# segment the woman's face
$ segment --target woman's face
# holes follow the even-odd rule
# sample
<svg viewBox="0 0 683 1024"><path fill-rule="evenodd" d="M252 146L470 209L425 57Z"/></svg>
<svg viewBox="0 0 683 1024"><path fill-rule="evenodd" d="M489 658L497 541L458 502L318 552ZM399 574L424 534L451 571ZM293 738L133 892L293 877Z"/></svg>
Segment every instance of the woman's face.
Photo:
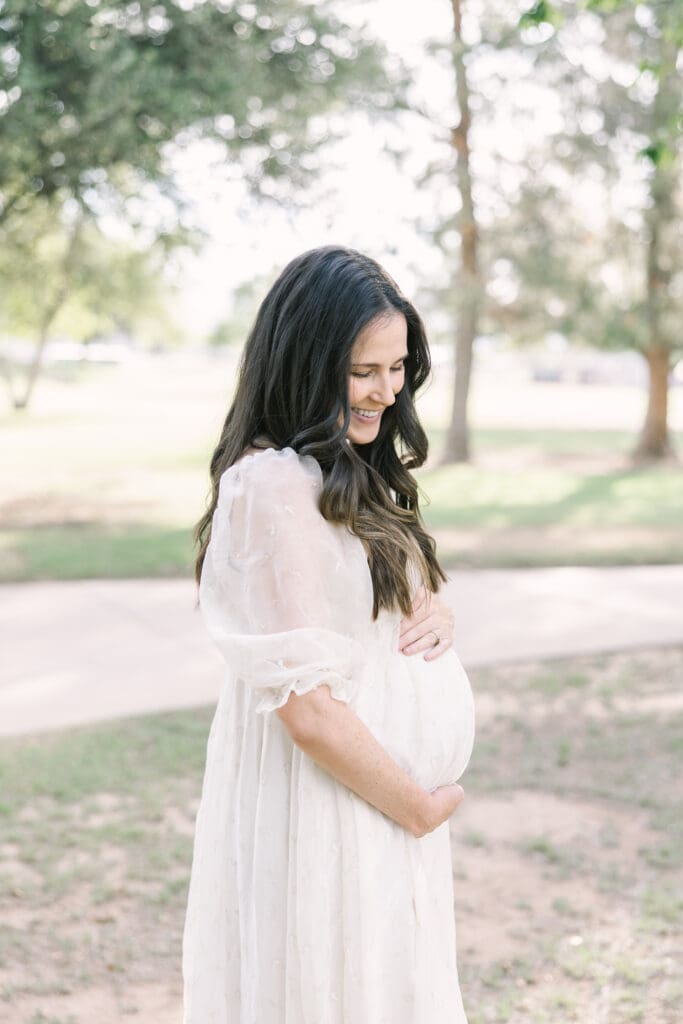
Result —
<svg viewBox="0 0 683 1024"><path fill-rule="evenodd" d="M395 402L395 397L404 385L405 375L405 362L408 358L407 335L407 322L402 313L394 312L370 322L359 334L352 349L348 390L351 415L347 436L351 442L362 445L371 443L377 436L384 410Z"/></svg>

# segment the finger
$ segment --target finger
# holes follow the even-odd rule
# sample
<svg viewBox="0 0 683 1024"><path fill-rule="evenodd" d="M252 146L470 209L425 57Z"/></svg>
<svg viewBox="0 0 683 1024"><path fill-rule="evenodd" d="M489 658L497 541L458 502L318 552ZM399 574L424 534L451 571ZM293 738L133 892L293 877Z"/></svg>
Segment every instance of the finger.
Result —
<svg viewBox="0 0 683 1024"><path fill-rule="evenodd" d="M440 639L439 643L424 654L424 661L430 661L435 660L443 654L452 646L452 641L450 637L447 637Z"/></svg>
<svg viewBox="0 0 683 1024"><path fill-rule="evenodd" d="M424 634L424 630L417 624L406 628L399 636L399 647L402 649L420 639Z"/></svg>
<svg viewBox="0 0 683 1024"><path fill-rule="evenodd" d="M404 650L424 637L430 637L429 645L434 644L434 637L448 636L450 638L451 633L450 626L438 615L427 615L419 621L407 620L406 626L399 633L399 647Z"/></svg>
<svg viewBox="0 0 683 1024"><path fill-rule="evenodd" d="M441 615L434 614L420 623L420 630L424 630L425 633L433 633L438 637L442 645L441 653L452 645L453 637L453 624L449 618L445 618Z"/></svg>
<svg viewBox="0 0 683 1024"><path fill-rule="evenodd" d="M428 631L420 636L412 642L401 648L404 654L409 656L435 649L437 645L433 631Z"/></svg>
<svg viewBox="0 0 683 1024"><path fill-rule="evenodd" d="M431 628L426 624L430 621L428 617L419 619L414 616L403 621L404 623L400 629L399 638L399 646L403 647L407 643L411 643L417 640L424 635Z"/></svg>
<svg viewBox="0 0 683 1024"><path fill-rule="evenodd" d="M421 624L416 624L407 629L399 638L399 648L404 651L408 648L413 646L425 637L427 632Z"/></svg>
<svg viewBox="0 0 683 1024"><path fill-rule="evenodd" d="M411 615L402 617L400 621L400 629L402 634L406 632L408 629L413 628L426 619L429 614L429 610L425 608L422 606L414 606Z"/></svg>

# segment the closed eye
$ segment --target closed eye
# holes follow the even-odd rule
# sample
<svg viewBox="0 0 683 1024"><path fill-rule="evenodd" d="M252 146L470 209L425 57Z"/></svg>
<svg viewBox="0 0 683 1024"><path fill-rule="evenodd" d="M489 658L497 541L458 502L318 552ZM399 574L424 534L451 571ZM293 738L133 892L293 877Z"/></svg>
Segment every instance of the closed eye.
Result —
<svg viewBox="0 0 683 1024"><path fill-rule="evenodd" d="M352 371L351 375L357 378L369 378L374 372L374 370L364 372L358 371ZM403 371L405 368L405 364L406 360L404 358L399 365L391 368L391 372L394 373Z"/></svg>

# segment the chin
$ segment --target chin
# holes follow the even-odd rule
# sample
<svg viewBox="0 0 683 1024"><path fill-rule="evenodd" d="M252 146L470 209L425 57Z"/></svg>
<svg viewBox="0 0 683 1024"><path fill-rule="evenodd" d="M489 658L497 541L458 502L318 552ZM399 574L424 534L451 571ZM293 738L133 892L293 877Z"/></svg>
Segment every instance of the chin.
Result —
<svg viewBox="0 0 683 1024"><path fill-rule="evenodd" d="M361 432L357 432L349 430L347 434L347 437L350 442L357 445L365 445L370 444L375 441L379 433L379 426L373 431Z"/></svg>

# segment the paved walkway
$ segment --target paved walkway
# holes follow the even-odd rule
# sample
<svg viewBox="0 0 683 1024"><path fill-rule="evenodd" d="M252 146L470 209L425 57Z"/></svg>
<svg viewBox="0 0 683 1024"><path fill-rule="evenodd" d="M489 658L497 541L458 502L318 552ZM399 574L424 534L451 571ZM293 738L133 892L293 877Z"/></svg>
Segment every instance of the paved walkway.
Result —
<svg viewBox="0 0 683 1024"><path fill-rule="evenodd" d="M126 715L212 703L216 699L222 679L222 661L205 632L199 611L195 609L195 587L189 580L98 580L61 583L8 584L0 587L0 735L21 734ZM545 658L646 646L683 645L683 566L457 571L445 592L456 612L456 647L466 667L520 659Z"/></svg>

